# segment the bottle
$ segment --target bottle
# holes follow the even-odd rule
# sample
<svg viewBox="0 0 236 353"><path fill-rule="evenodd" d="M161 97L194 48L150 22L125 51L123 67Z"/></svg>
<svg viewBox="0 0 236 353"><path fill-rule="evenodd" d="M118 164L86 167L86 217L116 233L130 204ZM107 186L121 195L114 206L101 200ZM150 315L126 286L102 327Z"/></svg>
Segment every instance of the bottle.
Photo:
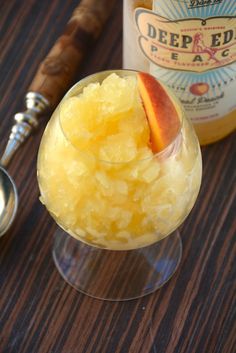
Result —
<svg viewBox="0 0 236 353"><path fill-rule="evenodd" d="M209 144L221 139L236 129L236 0L124 0L123 68L149 72L165 83L176 93L183 105L187 114L192 120L201 145Z"/></svg>

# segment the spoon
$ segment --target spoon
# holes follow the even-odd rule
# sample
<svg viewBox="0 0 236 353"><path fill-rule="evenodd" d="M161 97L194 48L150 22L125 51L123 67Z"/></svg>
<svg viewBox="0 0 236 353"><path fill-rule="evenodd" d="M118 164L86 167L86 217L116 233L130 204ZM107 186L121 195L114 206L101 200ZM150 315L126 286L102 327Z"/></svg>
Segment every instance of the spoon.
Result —
<svg viewBox="0 0 236 353"><path fill-rule="evenodd" d="M6 148L0 161L0 237L5 234L10 227L14 220L17 212L18 204L18 195L16 186L13 180L6 170L6 168L14 154L38 125L38 121L37 116L45 112L49 108L49 103L41 94L34 92L28 92L25 99L27 108L24 112L15 114L14 118L15 124L12 128Z"/></svg>
<svg viewBox="0 0 236 353"><path fill-rule="evenodd" d="M17 190L15 184L10 176L3 167L0 166L0 237L4 234L5 234L11 225L15 217L18 206L18 195Z"/></svg>

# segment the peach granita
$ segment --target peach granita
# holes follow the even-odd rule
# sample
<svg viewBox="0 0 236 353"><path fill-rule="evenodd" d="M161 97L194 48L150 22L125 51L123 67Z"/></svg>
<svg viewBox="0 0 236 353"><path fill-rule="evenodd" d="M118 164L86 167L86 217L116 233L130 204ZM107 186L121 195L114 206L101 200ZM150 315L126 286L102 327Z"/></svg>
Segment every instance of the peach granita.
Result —
<svg viewBox="0 0 236 353"><path fill-rule="evenodd" d="M132 72L118 71L116 73L106 72L93 75L81 81L70 90L55 111L43 135L38 158L38 177L42 202L59 225L72 236L88 244L108 249L121 250L133 249L149 245L167 236L180 225L193 207L199 190L201 178L201 156L199 146L193 129L176 100L168 90L149 75ZM164 101L159 106L156 102L164 91ZM156 117L158 124L154 124Z"/></svg>

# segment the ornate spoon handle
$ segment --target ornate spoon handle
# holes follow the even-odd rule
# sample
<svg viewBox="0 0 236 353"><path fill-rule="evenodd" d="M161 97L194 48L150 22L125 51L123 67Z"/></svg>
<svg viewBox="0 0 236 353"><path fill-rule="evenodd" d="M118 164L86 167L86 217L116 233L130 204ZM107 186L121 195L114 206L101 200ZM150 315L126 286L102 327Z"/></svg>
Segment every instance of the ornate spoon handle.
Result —
<svg viewBox="0 0 236 353"><path fill-rule="evenodd" d="M0 161L0 164L5 167L10 161L15 152L19 148L38 125L38 117L56 106L62 97L71 85L81 63L86 53L91 45L99 36L110 14L116 0L82 0L75 10L66 26L64 33L58 39L46 57L40 65L25 97L26 109L24 112L15 114L14 118L15 123L12 128L6 148Z"/></svg>

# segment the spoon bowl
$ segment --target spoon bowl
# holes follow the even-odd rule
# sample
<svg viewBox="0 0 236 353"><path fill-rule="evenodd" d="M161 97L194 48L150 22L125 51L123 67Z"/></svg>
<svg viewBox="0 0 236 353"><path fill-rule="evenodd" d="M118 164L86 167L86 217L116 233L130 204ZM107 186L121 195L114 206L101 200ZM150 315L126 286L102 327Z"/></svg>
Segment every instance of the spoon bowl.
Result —
<svg viewBox="0 0 236 353"><path fill-rule="evenodd" d="M10 176L5 169L1 166L0 167L0 237L4 234L5 234L13 222L16 215L17 210L18 206L18 195L17 190L15 184Z"/></svg>

